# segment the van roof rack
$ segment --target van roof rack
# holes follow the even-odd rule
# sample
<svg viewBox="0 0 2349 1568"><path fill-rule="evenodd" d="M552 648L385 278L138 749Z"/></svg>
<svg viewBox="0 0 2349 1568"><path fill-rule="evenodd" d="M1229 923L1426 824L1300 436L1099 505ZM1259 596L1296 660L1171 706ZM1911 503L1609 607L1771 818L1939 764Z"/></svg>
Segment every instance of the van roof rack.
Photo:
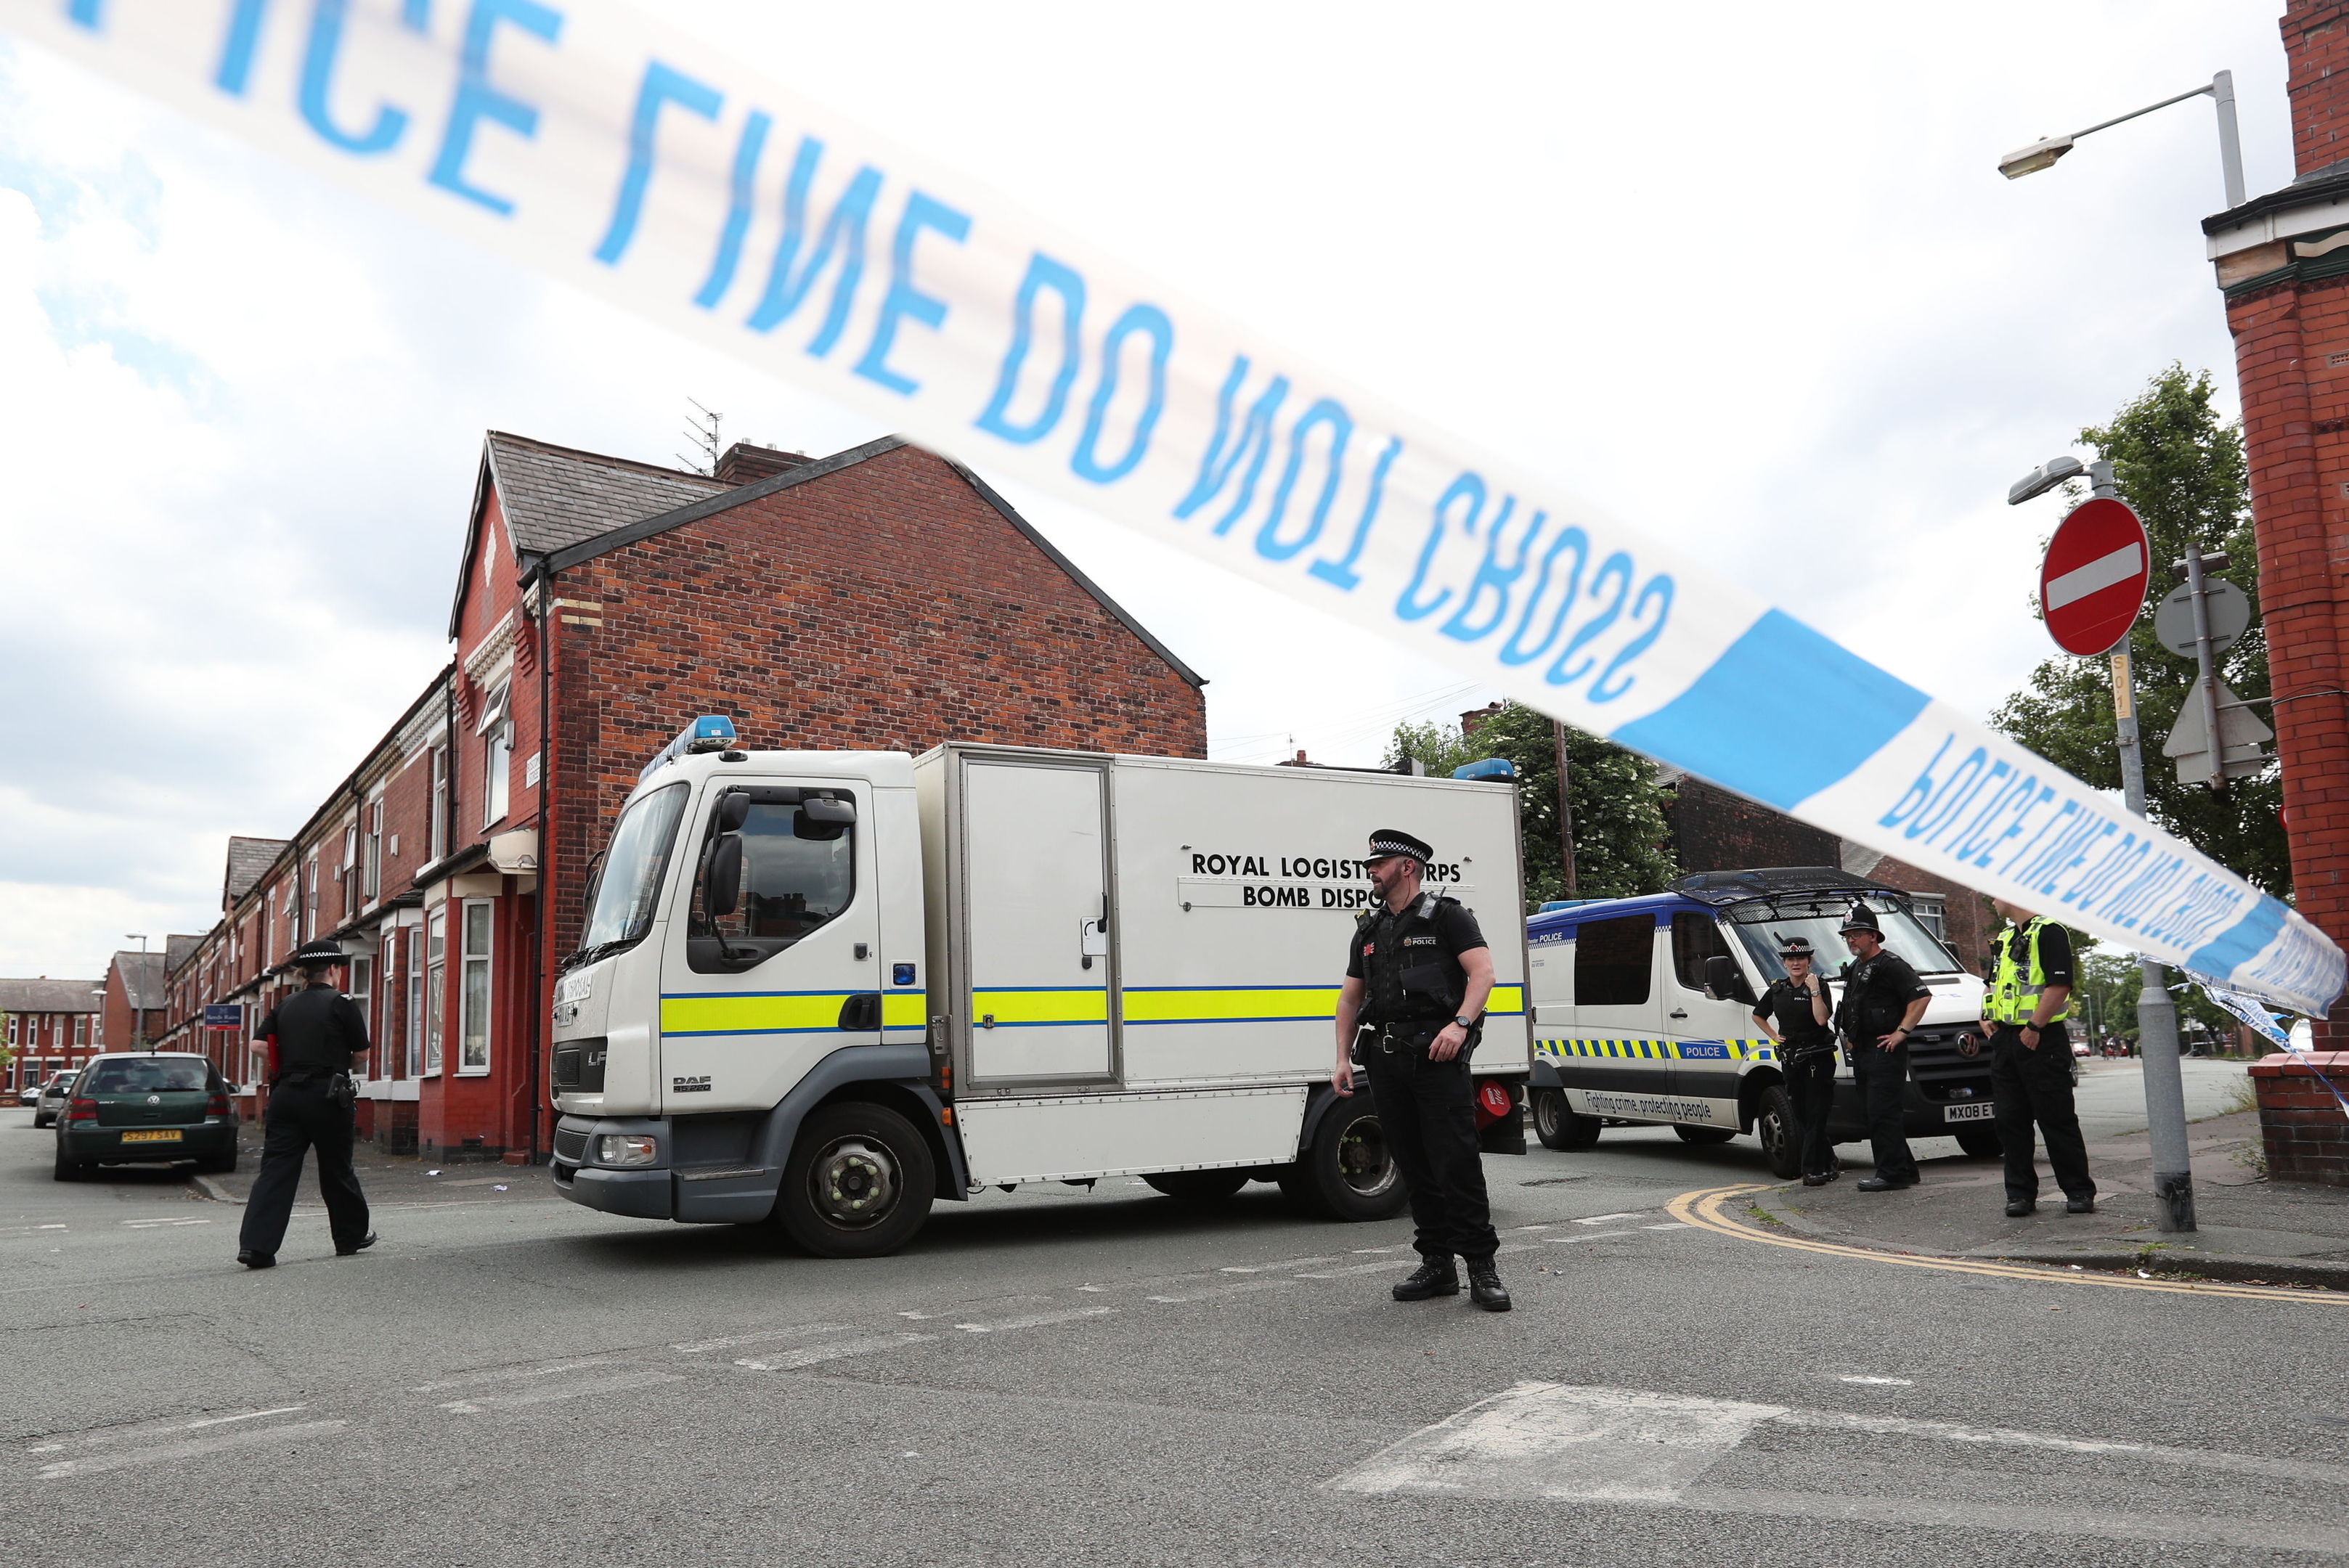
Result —
<svg viewBox="0 0 2349 1568"><path fill-rule="evenodd" d="M1814 866L1700 872L1681 878L1669 886L1671 892L1719 908L1760 899L1788 898L1829 894L1894 903L1905 910L1909 907L1909 896L1905 891L1831 867Z"/></svg>

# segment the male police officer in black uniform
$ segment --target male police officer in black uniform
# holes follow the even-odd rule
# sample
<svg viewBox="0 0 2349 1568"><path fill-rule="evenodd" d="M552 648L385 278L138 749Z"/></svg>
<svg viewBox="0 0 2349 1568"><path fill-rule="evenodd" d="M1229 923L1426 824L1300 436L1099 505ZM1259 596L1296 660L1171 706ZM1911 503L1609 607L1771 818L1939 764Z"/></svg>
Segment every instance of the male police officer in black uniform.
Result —
<svg viewBox="0 0 2349 1568"><path fill-rule="evenodd" d="M1865 1108L1876 1166L1874 1175L1856 1184L1863 1192L1899 1190L1918 1184L1920 1174L1904 1135L1909 1036L1930 1005L1931 991L1908 963L1883 947L1881 929L1872 910L1858 903L1839 929L1855 961L1843 968L1844 992L1835 1016L1850 1057Z"/></svg>
<svg viewBox="0 0 2349 1568"><path fill-rule="evenodd" d="M1787 938L1778 952L1787 974L1773 983L1753 1009L1754 1020L1773 1041L1782 1068L1795 1124L1790 1130L1796 1140L1806 1186L1820 1186L1840 1174L1827 1129L1835 1088L1836 1044L1826 986L1816 969L1814 950L1806 937Z"/></svg>
<svg viewBox="0 0 2349 1568"><path fill-rule="evenodd" d="M1337 1058L1330 1081L1341 1097L1353 1092L1351 1054L1360 1030L1381 1129L1409 1193L1422 1266L1392 1292L1400 1302L1459 1293L1454 1254L1467 1260L1472 1303L1486 1311L1509 1311L1513 1303L1494 1265L1498 1239L1493 1230L1478 1144L1469 1059L1495 975L1488 947L1472 913L1454 900L1420 890L1431 847L1408 833L1381 829L1371 835L1367 863L1379 904L1365 912L1350 941L1347 975L1336 1013Z"/></svg>
<svg viewBox="0 0 2349 1568"><path fill-rule="evenodd" d="M336 943L316 941L297 950L290 962L305 975L305 988L282 1000L265 1017L256 1033L273 1043L263 1158L242 1226L238 1261L252 1270L271 1267L286 1229L306 1150L315 1148L336 1253L347 1257L374 1243L367 1203L352 1165L355 1133L355 1091L348 1073L369 1047L363 1014L329 980L330 969L347 961Z"/></svg>

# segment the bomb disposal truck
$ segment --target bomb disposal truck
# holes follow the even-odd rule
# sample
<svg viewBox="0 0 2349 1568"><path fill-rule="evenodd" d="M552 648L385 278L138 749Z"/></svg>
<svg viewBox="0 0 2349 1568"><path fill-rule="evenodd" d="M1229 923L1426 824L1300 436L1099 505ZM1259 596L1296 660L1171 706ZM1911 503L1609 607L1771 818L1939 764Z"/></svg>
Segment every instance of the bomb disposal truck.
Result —
<svg viewBox="0 0 2349 1568"><path fill-rule="evenodd" d="M1360 856L1373 828L1404 826L1439 851L1428 882L1483 910L1498 976L1474 1066L1487 1149L1524 1150L1520 1091L1529 1069L1515 784L956 744L923 753L741 750L727 719L700 718L648 765L616 822L590 894L582 945L558 976L554 1010L554 1182L574 1202L622 1215L767 1226L820 1256L878 1256L905 1243L938 1199L961 1200L988 1188L1135 1175L1176 1199L1212 1202L1257 1179L1333 1219L1391 1216L1405 1198L1366 1092L1339 1099L1327 1083L1347 936L1371 895Z"/></svg>
<svg viewBox="0 0 2349 1568"><path fill-rule="evenodd" d="M1588 1150L1607 1125L1669 1125L1690 1143L1722 1143L1749 1130L1757 1136L1774 1173L1785 1180L1802 1175L1782 1074L1769 1039L1752 1021L1754 999L1785 971L1776 952L1788 937L1807 937L1834 998L1842 996L1835 976L1849 954L1837 930L1854 903L1863 902L1878 915L1887 948L1909 962L1933 994L1910 1045L1906 1126L1909 1137L1952 1136L1970 1156L1996 1155L2001 1146L1992 1120L1989 1048L1974 1029L1985 987L1916 916L1908 893L1832 868L1783 868L1690 875L1660 895L1547 905L1528 922L1529 980L1536 1055L1531 1098L1536 1133L1552 1150ZM1865 1140L1865 1118L1848 1061L1839 1061L1830 1133L1837 1144Z"/></svg>

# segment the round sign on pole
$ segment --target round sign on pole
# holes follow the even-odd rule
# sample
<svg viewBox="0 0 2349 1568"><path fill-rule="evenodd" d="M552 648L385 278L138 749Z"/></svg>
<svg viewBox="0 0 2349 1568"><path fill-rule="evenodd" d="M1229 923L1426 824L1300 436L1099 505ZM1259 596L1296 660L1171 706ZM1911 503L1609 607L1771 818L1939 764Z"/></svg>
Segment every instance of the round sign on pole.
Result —
<svg viewBox="0 0 2349 1568"><path fill-rule="evenodd" d="M2206 601L2213 654L2223 652L2241 638L2251 624L2251 605L2241 588L2226 579L2206 577ZM2181 584L2167 595L2156 611L2156 636L2168 651L2189 659L2196 656L2197 639L2194 629L2190 585Z"/></svg>
<svg viewBox="0 0 2349 1568"><path fill-rule="evenodd" d="M2142 522L2131 509L2118 500L2099 498L2086 501L2065 515L2048 548L2040 578L2040 601L2045 626L2059 647L2071 654L2090 657L2106 653L2127 637L2141 609L2150 572L2149 545Z"/></svg>

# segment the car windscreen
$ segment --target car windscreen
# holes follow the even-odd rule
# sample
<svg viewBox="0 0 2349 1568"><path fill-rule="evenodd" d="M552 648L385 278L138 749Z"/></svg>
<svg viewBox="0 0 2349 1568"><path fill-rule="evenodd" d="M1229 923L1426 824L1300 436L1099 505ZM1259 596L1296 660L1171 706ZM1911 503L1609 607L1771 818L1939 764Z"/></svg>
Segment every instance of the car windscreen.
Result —
<svg viewBox="0 0 2349 1568"><path fill-rule="evenodd" d="M1735 906L1724 913L1765 982L1785 975L1777 952L1789 938L1807 938L1825 973L1834 975L1850 956L1838 930L1852 906L1848 897L1815 899L1785 898ZM1884 947L1907 962L1922 975L1962 972L1954 955L1909 913L1889 902L1881 907L1871 905L1883 933Z"/></svg>
<svg viewBox="0 0 2349 1568"><path fill-rule="evenodd" d="M93 1067L78 1088L81 1095L116 1094L202 1090L209 1085L210 1064L197 1058L153 1058L103 1061Z"/></svg>
<svg viewBox="0 0 2349 1568"><path fill-rule="evenodd" d="M641 940L649 926L689 789L682 780L638 799L625 810L616 829L595 893L594 903L580 945L581 952Z"/></svg>

